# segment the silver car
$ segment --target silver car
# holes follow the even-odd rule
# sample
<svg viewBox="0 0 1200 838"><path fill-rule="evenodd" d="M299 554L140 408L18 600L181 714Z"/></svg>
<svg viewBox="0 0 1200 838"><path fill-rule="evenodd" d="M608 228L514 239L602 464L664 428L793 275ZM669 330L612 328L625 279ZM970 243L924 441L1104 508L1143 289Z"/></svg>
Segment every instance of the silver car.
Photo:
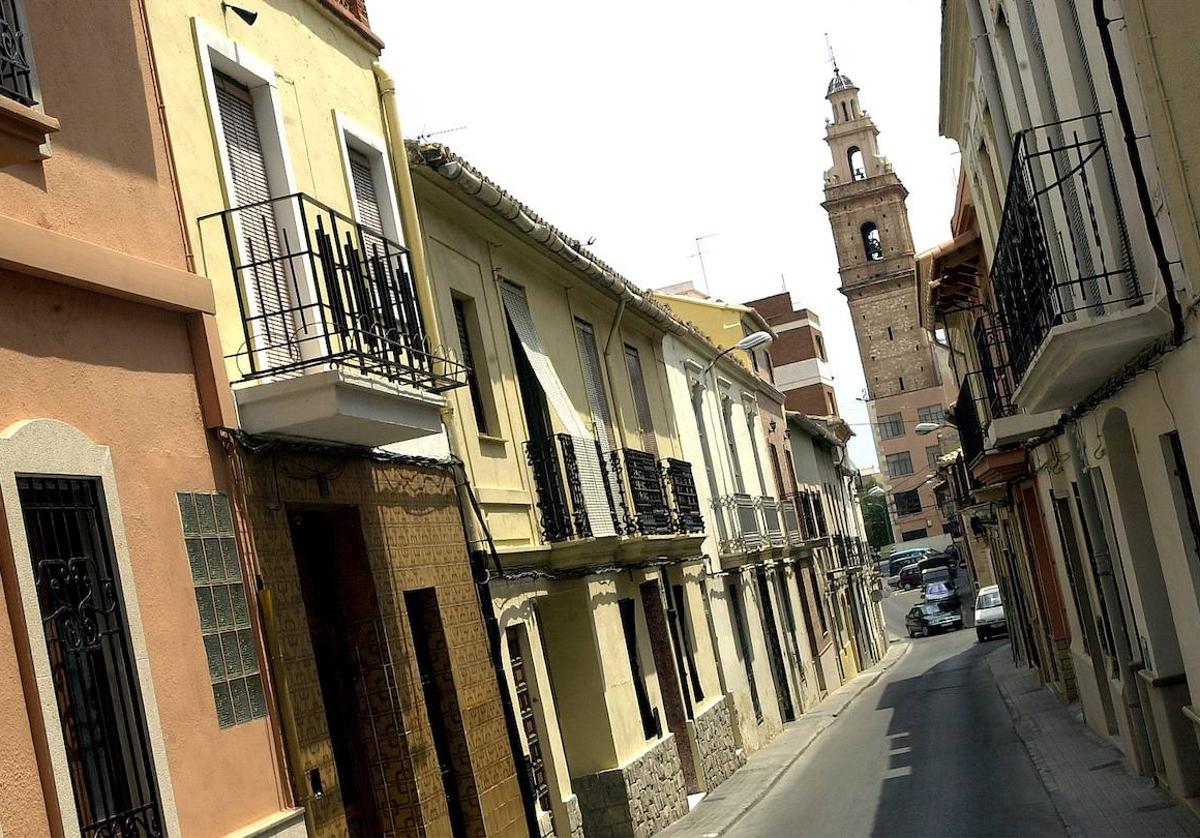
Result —
<svg viewBox="0 0 1200 838"><path fill-rule="evenodd" d="M998 586L994 585L982 588L978 593L975 605L974 620L978 640L982 642L993 636L1007 634L1007 624Z"/></svg>

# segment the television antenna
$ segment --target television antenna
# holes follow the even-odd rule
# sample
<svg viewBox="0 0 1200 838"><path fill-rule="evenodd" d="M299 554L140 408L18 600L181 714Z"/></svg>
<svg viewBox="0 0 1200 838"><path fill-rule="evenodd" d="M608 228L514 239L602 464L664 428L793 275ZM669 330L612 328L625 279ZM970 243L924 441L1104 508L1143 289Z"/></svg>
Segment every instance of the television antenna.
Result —
<svg viewBox="0 0 1200 838"><path fill-rule="evenodd" d="M705 293L711 295L711 291L703 258L702 242L717 235L717 233L712 233L699 236L694 239L696 247L696 252L692 258L697 258L700 266Z"/></svg>
<svg viewBox="0 0 1200 838"><path fill-rule="evenodd" d="M424 132L417 135L416 140L418 143L422 143L431 138L456 132L467 129L468 125L463 125L455 127L428 132Z"/></svg>

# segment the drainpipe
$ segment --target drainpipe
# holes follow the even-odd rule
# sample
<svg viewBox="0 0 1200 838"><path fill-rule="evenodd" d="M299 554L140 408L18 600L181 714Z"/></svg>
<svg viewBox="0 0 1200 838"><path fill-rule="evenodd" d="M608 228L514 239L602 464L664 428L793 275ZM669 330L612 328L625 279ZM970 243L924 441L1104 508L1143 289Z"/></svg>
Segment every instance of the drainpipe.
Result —
<svg viewBox="0 0 1200 838"><path fill-rule="evenodd" d="M431 349L445 346L437 316L411 174L408 163L396 98L395 80L382 64L377 61L371 65L377 81L381 105L386 123L388 143L392 151L392 167L398 201L401 228L409 254L420 313ZM454 418L454 408L447 398L440 412L446 432L449 450L452 456L462 459L462 448Z"/></svg>
<svg viewBox="0 0 1200 838"><path fill-rule="evenodd" d="M1072 461L1078 477L1079 500L1085 526L1091 535L1092 550L1101 589L1099 593L1106 607L1113 636L1121 685L1121 697L1128 718L1135 721L1130 727L1140 766L1154 768L1153 756L1148 738L1137 678L1137 671L1141 665L1135 667L1131 654L1133 646L1114 572L1113 561L1110 551L1110 536L1101 516L1097 497L1092 481L1092 471L1088 470L1081 429L1076 422L1070 435Z"/></svg>
<svg viewBox="0 0 1200 838"><path fill-rule="evenodd" d="M1103 49L1127 152L1134 177L1139 204L1157 267L1165 285L1167 306L1173 323L1172 338L1175 347L1183 343L1184 327L1182 308L1176 296L1175 286L1161 233L1156 221L1152 200L1147 182L1127 97L1109 26L1112 21L1105 15L1104 0L1093 0L1093 10Z"/></svg>

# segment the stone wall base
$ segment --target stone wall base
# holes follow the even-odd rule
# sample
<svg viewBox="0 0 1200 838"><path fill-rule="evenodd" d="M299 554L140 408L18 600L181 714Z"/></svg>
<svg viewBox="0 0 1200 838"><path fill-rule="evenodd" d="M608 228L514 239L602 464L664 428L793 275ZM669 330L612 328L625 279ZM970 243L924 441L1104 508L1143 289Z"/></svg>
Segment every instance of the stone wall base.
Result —
<svg viewBox="0 0 1200 838"><path fill-rule="evenodd" d="M745 754L736 747L733 731L729 696L724 696L717 703L694 719L692 725L696 754L699 765L701 788L706 792L711 792L746 762Z"/></svg>
<svg viewBox="0 0 1200 838"><path fill-rule="evenodd" d="M648 838L687 813L688 809L686 789L674 735L667 735L651 749L622 768L607 770L571 780L583 815L583 829L588 838Z"/></svg>

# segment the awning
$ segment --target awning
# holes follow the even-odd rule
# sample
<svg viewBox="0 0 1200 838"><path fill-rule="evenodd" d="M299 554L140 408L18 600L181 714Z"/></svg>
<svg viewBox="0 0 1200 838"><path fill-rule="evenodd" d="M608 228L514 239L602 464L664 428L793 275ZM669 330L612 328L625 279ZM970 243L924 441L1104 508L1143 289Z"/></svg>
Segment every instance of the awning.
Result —
<svg viewBox="0 0 1200 838"><path fill-rule="evenodd" d="M605 485L605 472L601 464L594 437L574 407L551 361L543 349L523 289L505 280L501 285L501 294L506 312L528 361L550 406L567 434L573 439L580 487L593 536L599 537L616 535Z"/></svg>

